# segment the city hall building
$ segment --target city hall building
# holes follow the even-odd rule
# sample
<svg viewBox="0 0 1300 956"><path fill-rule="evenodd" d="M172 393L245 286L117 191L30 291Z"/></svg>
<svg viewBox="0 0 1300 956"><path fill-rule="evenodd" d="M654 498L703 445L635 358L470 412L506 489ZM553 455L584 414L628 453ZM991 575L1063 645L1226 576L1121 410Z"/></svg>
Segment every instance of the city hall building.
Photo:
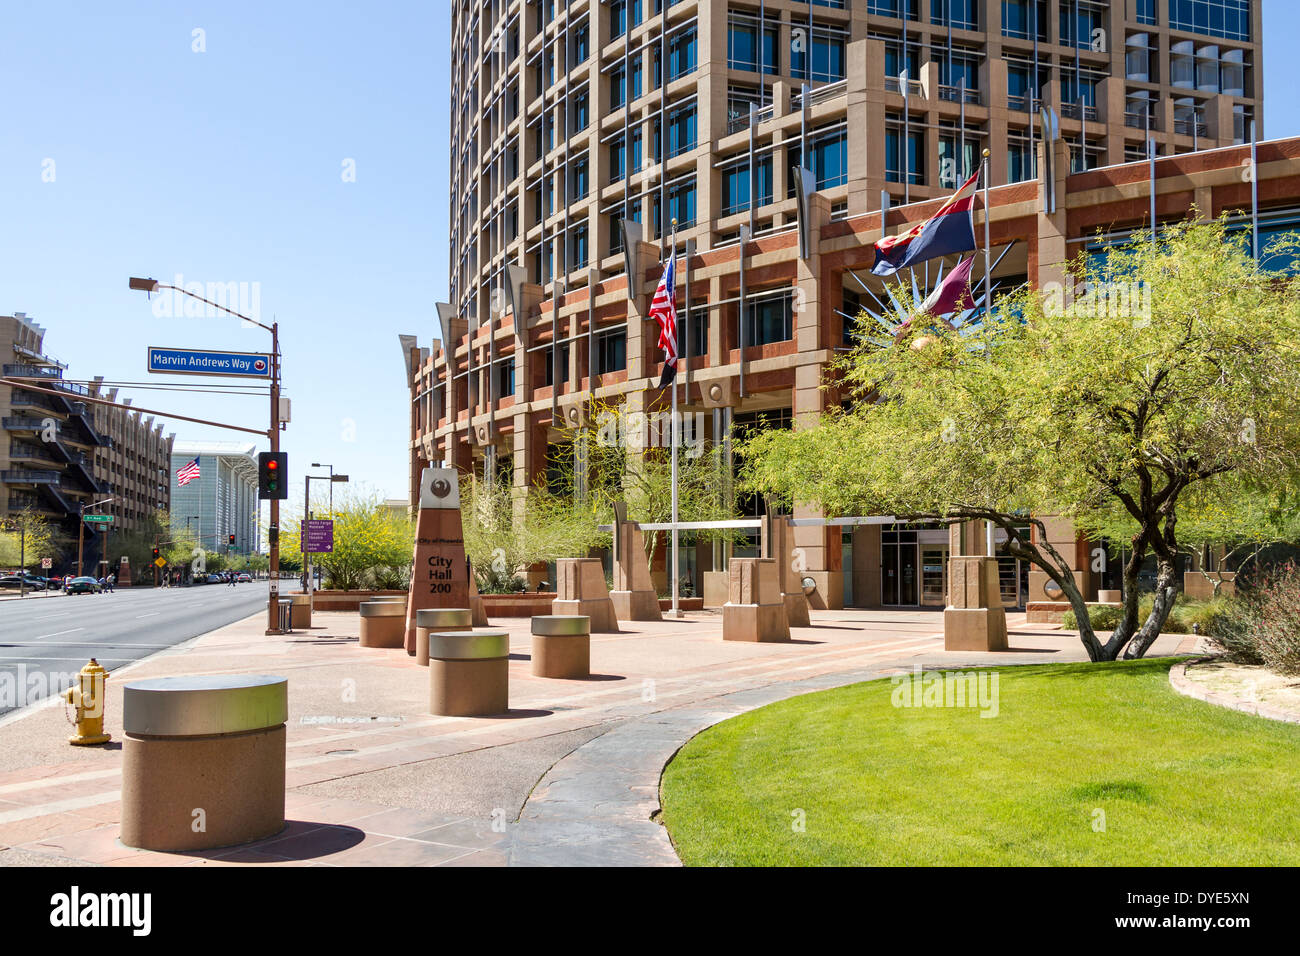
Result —
<svg viewBox="0 0 1300 956"><path fill-rule="evenodd" d="M432 341L401 337L411 396L411 488L425 464L447 460L463 470L497 474L507 462L516 487L535 484L564 429L589 427L590 401L653 413L663 363L649 309L676 219L680 407L720 446L739 428L811 424L840 397L824 389L826 366L853 344L853 318L863 309L889 317L893 304L872 269L874 240L903 231L933 214L990 149L989 217L995 290L1063 281L1066 261L1150 224L1177 220L1195 204L1207 216L1226 211L1245 229L1256 189L1262 239L1300 224L1300 140L1261 142L1252 175L1250 129L1262 113L1259 2L1163 0L1104 3L929 0L659 4L645 2L456 3L453 8L450 294ZM795 533L824 606L939 606L945 602L947 557L984 552L979 529L871 524L798 528ZM1089 569L1088 544L1062 522L1048 522L1054 544L1074 559L1086 595L1115 584ZM1003 598L1011 606L1045 598L1042 576L1003 557ZM710 577L730 551L702 543L688 550L682 568L708 602ZM940 263L906 273L924 298Z"/></svg>

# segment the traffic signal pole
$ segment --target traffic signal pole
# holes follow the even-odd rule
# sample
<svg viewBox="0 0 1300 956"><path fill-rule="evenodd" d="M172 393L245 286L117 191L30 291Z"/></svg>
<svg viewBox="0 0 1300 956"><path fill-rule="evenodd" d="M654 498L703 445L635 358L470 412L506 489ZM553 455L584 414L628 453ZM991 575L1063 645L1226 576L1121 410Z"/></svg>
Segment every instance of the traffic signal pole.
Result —
<svg viewBox="0 0 1300 956"><path fill-rule="evenodd" d="M269 533L269 575L270 579L267 615L267 635L281 634L279 614L279 564L280 550L279 546L280 502L278 497L271 497L270 502ZM270 449L273 454L280 451L280 353L278 341L278 322L273 322L272 327L273 346L271 359L272 365L272 379L270 391ZM287 476L281 476L282 482Z"/></svg>

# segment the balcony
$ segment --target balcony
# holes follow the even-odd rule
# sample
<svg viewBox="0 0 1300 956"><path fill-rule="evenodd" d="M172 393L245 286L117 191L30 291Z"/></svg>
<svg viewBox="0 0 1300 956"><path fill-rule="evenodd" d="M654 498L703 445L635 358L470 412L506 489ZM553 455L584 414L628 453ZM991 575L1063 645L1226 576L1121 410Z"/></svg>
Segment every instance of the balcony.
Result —
<svg viewBox="0 0 1300 956"><path fill-rule="evenodd" d="M0 472L0 482L14 484L58 484L61 477L61 472L54 470L8 469Z"/></svg>
<svg viewBox="0 0 1300 956"><path fill-rule="evenodd" d="M34 432L40 432L44 426L42 419L23 416L13 416L0 419L0 427L7 431Z"/></svg>
<svg viewBox="0 0 1300 956"><path fill-rule="evenodd" d="M1020 95L1008 95L1008 109L1017 111L1028 112L1036 112L1042 105L1042 99L1035 97L1031 97L1027 94Z"/></svg>
<svg viewBox="0 0 1300 956"><path fill-rule="evenodd" d="M1096 107L1074 102L1061 103L1060 110L1061 118L1082 119L1086 121L1097 121L1099 115Z"/></svg>
<svg viewBox="0 0 1300 956"><path fill-rule="evenodd" d="M1198 120L1184 119L1174 119L1173 128L1174 133L1178 135L1203 137L1208 136L1208 128L1207 124Z"/></svg>
<svg viewBox="0 0 1300 956"><path fill-rule="evenodd" d="M847 90L847 80L839 80L811 90L808 95L808 107L811 108L821 103L828 102L845 95ZM791 96L791 107L792 113L801 110L803 105L803 93L798 93Z"/></svg>
<svg viewBox="0 0 1300 956"><path fill-rule="evenodd" d="M909 79L907 82L907 95L912 98L924 98L924 88L919 80L913 80ZM886 76L885 81L885 88L886 92L902 93L900 78L892 76Z"/></svg>
<svg viewBox="0 0 1300 956"><path fill-rule="evenodd" d="M968 88L963 89L959 86L941 85L939 89L938 98L943 101L959 103L978 106L982 105L982 97L979 91Z"/></svg>

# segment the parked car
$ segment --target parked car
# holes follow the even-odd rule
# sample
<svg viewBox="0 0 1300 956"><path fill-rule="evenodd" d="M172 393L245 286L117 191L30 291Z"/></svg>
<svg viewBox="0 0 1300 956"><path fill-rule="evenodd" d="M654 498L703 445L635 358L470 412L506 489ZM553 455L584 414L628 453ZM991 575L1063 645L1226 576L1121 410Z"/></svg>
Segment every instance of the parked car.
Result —
<svg viewBox="0 0 1300 956"><path fill-rule="evenodd" d="M216 584L223 583L223 576L219 573L210 573L207 577L207 583L212 584Z"/></svg>
<svg viewBox="0 0 1300 956"><path fill-rule="evenodd" d="M44 591L47 586L45 580L30 574L22 575L16 573L0 576L0 588L20 590L25 578L26 590Z"/></svg>
<svg viewBox="0 0 1300 956"><path fill-rule="evenodd" d="M67 594L96 593L100 593L102 589L97 579L87 576L81 576L70 579L66 587Z"/></svg>

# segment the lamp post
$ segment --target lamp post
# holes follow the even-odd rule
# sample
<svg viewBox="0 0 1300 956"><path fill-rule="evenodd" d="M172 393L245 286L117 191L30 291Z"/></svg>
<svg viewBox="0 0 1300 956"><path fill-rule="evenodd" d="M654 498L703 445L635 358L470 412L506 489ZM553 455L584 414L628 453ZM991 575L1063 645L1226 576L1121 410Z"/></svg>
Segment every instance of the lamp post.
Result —
<svg viewBox="0 0 1300 956"><path fill-rule="evenodd" d="M270 426L267 433L272 454L280 451L280 412L281 366L277 322L267 325L187 290L148 278L130 277L129 289L152 293L166 288L194 298L237 318L268 331L272 337L270 400ZM279 573L279 500L271 497L269 523L269 572L270 584L268 598L266 635L282 634L279 625L278 589Z"/></svg>
<svg viewBox="0 0 1300 956"><path fill-rule="evenodd" d="M312 463L312 467L316 468L325 467L330 469L329 477L321 476L305 475L304 512L302 531L302 537L304 568L304 591L310 595L314 595L311 561L311 552L307 550L308 543L307 534L311 514L310 503L310 481L315 480L319 481L326 480L330 483L330 517L333 518L332 499L332 484L341 482L346 483L349 479L347 475L342 474L336 475L331 464Z"/></svg>

